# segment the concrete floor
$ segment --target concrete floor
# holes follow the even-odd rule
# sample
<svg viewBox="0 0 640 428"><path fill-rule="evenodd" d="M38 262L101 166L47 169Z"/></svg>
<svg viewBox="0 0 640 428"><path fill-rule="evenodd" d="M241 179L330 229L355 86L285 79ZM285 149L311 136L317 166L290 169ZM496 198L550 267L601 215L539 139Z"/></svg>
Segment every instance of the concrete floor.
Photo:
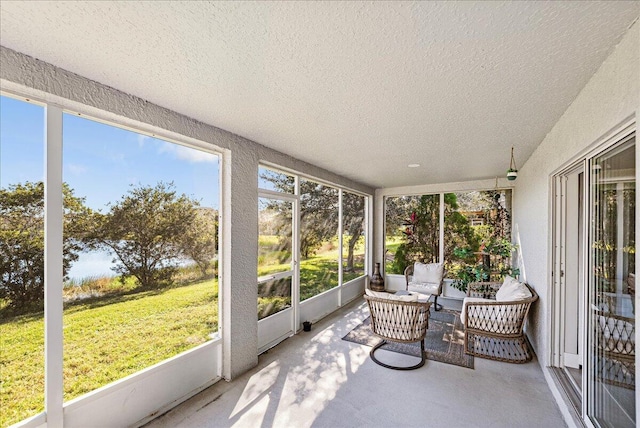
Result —
<svg viewBox="0 0 640 428"><path fill-rule="evenodd" d="M523 365L503 363L476 358L474 370L429 360L421 369L405 372L386 369L370 361L368 347L340 339L369 315L364 300L358 300L314 325L311 332L302 332L286 340L259 357L259 366L230 382L221 381L148 424L148 428L182 427L459 427L566 427L536 360ZM393 364L411 363L408 356L379 350L375 355ZM445 306L459 306L459 302L444 300Z"/></svg>

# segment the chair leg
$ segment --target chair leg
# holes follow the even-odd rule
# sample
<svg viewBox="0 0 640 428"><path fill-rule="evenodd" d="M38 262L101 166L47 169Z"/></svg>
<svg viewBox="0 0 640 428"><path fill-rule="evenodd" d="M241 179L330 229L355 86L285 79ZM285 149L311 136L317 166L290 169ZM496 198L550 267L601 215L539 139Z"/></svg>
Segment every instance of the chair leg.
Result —
<svg viewBox="0 0 640 428"><path fill-rule="evenodd" d="M435 311L439 311L442 310L443 306L442 305L437 303L437 299L438 297L436 294L434 297L434 309Z"/></svg>
<svg viewBox="0 0 640 428"><path fill-rule="evenodd" d="M421 361L417 364L412 366L404 367L393 366L383 363L376 359L374 355L375 351L388 342L385 340L381 340L378 344L374 346L370 352L370 358L377 364L386 368L397 370L411 370L416 369L421 367L425 364L426 360L426 354L424 340L421 341Z"/></svg>

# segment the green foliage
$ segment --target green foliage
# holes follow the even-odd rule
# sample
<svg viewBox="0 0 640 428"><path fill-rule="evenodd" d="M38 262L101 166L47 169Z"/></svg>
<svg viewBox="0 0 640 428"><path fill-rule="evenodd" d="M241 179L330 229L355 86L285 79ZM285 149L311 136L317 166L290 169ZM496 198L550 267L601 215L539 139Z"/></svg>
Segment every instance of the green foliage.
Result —
<svg viewBox="0 0 640 428"><path fill-rule="evenodd" d="M437 262L439 254L439 233L440 225L439 220L440 210L439 195L423 195L418 198L414 197L394 198L389 200L396 216L405 215L403 235L404 233L405 239L396 249L389 273L403 274L405 268L415 261L430 262ZM455 247L460 246L478 247L478 240L466 217L457 211L458 206L455 194L449 193L444 197L445 207L445 260L450 260Z"/></svg>
<svg viewBox="0 0 640 428"><path fill-rule="evenodd" d="M338 193L337 189L308 180L300 180L300 211L301 215L300 234L300 251L302 259L307 259L314 256L325 242L334 239L338 232L339 213L338 206ZM364 231L365 198L348 192L343 192L343 229L348 238L345 242L348 249L347 253L345 271L352 271L354 267L354 254L355 248ZM291 249L290 223L292 218L290 205L284 205L275 200L268 208L279 214L273 217L277 223L275 233L281 236L280 249ZM294 193L294 177L265 169L261 174L260 178L271 183L275 189L287 193Z"/></svg>
<svg viewBox="0 0 640 428"><path fill-rule="evenodd" d="M201 271L203 276L205 276L216 256L216 252L218 240L218 227L219 225L218 214L216 210L204 208L197 208L195 217L192 222L188 225L187 230L180 241L180 245L183 255L191 259L197 264Z"/></svg>
<svg viewBox="0 0 640 428"><path fill-rule="evenodd" d="M507 207L507 195L501 191L483 191L479 192L448 193L444 194L444 255L448 277L455 279L454 286L464 290L469 282L495 280L507 274L517 275L519 271L511 266L511 254L514 248L510 241L510 215ZM425 195L388 198L386 204L387 250L394 249L394 258L387 266L387 273L403 274L405 268L415 261L434 262L438 260L439 242L439 216L440 210L439 195ZM402 220L403 226L401 230L394 230L392 225L398 225ZM472 219L481 220L481 225L472 226ZM399 236L403 236L401 244L396 243Z"/></svg>
<svg viewBox="0 0 640 428"><path fill-rule="evenodd" d="M203 247L207 248L207 237L202 237L202 241L187 243L186 239L201 230L211 227L209 220L198 219L197 209L199 202L184 195L178 196L174 190L174 185L160 182L155 187L147 186L132 187L122 199L114 204L109 204L110 211L106 215L96 214L97 226L92 236L92 245L110 250L116 255L115 265L112 269L124 279L129 276L135 277L143 288L154 287L169 282L177 270L178 263L185 255L185 248L192 244L190 249L202 263L209 255L206 250L198 251Z"/></svg>
<svg viewBox="0 0 640 428"><path fill-rule="evenodd" d="M142 291L121 295L114 295L66 306L64 313L64 397L66 401L146 368L209 340L211 333L218 331L218 283L214 279L181 287ZM44 410L44 313L18 316L0 323L0 359L2 376L0 426L5 427Z"/></svg>
<svg viewBox="0 0 640 428"><path fill-rule="evenodd" d="M394 258L392 264L391 264L389 273L404 273L406 268L409 264L409 258L406 253L406 244L402 244L398 245L396 250L394 254Z"/></svg>
<svg viewBox="0 0 640 428"><path fill-rule="evenodd" d="M510 264L512 254L518 247L505 239L497 239L493 238L485 247L480 260L475 263L467 263L462 265L455 274L455 280L452 285L459 290L466 292L468 284L472 282L482 282L500 280L507 275L514 277L519 276L519 269ZM457 248L453 251L460 259L468 259L476 254L469 248Z"/></svg>
<svg viewBox="0 0 640 428"><path fill-rule="evenodd" d="M13 308L41 306L44 296L44 182L26 182L22 184L12 185L5 189L0 189L0 297L8 300ZM84 199L75 197L72 190L64 183L63 188L63 205L64 209L63 226L63 274L65 278L73 261L77 260L78 253L83 247L82 241L86 234L91 218L91 211L84 206Z"/></svg>

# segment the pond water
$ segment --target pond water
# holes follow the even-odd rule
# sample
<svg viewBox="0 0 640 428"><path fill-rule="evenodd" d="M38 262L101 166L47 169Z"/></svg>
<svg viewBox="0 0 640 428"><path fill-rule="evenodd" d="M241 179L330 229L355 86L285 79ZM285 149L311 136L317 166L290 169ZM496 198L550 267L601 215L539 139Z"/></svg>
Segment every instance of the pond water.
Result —
<svg viewBox="0 0 640 428"><path fill-rule="evenodd" d="M68 273L69 280L74 280L78 281L84 278L93 277L111 277L117 274L111 269L115 264L113 260L115 256L111 251L103 250L96 250L95 251L83 252L79 253L78 258L72 265ZM187 266L195 263L192 260L176 260L178 266Z"/></svg>
<svg viewBox="0 0 640 428"><path fill-rule="evenodd" d="M103 250L97 251L81 252L77 261L73 263L71 268L68 273L70 279L80 280L81 278L94 277L115 276L114 271L110 269L113 265L112 261L114 257L111 252Z"/></svg>

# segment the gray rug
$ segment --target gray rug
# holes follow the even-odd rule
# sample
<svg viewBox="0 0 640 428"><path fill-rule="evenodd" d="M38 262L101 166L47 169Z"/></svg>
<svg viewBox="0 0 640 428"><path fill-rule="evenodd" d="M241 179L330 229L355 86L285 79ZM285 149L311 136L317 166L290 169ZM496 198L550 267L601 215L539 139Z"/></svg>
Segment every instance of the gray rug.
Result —
<svg viewBox="0 0 640 428"><path fill-rule="evenodd" d="M459 317L459 312L445 309L437 312L430 311L429 326L425 340L426 359L474 369L474 356L464 354L464 335L463 326ZM373 334L370 327L370 316L341 339L371 347L376 345L381 339ZM413 356L420 357L420 342L410 343L402 343L388 342L381 349Z"/></svg>

